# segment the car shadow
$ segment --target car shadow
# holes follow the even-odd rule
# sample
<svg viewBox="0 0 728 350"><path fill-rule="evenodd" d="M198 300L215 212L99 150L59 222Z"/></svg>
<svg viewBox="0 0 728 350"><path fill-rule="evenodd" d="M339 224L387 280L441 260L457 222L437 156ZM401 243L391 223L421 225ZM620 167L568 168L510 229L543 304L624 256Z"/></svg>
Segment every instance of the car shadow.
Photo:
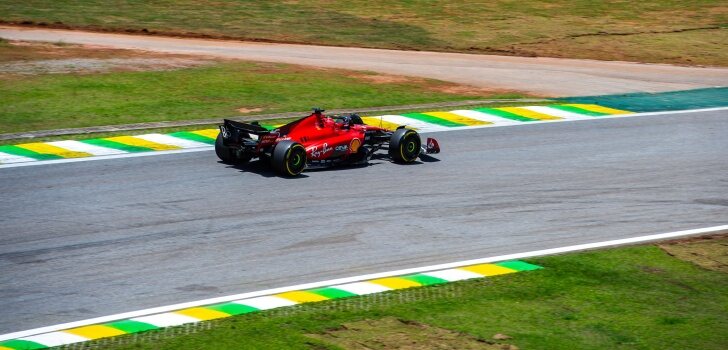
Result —
<svg viewBox="0 0 728 350"><path fill-rule="evenodd" d="M317 172L335 171L351 169L364 168L372 166L378 165L379 163L366 162L368 163L356 164L344 164L329 166L319 167L315 167L307 168L304 172L310 173Z"/></svg>
<svg viewBox="0 0 728 350"><path fill-rule="evenodd" d="M438 162L441 160L439 159L427 154L421 154L419 157L419 159L423 162L427 163L434 162Z"/></svg>
<svg viewBox="0 0 728 350"><path fill-rule="evenodd" d="M229 168L237 169L241 172L250 173L256 174L268 178L272 178L274 177L286 179L299 179L309 177L303 173L297 176L283 176L276 172L267 162L260 159L257 159L244 164L228 165Z"/></svg>
<svg viewBox="0 0 728 350"><path fill-rule="evenodd" d="M327 167L316 167L308 168L300 175L292 177L283 176L276 172L267 161L259 159L254 160L244 164L232 165L228 165L219 160L218 163L224 164L231 168L239 170L241 172L252 173L269 178L274 177L292 179L299 179L309 177L305 174L323 171L334 171L350 169L363 168L380 165L386 162L392 162L388 155L382 154L374 154L369 162L358 164L346 164ZM419 156L419 160L408 164L400 164L403 165L419 165L431 162L439 162L440 160L429 155L422 155Z"/></svg>
<svg viewBox="0 0 728 350"><path fill-rule="evenodd" d="M434 162L438 162L441 160L426 154L422 154L418 157L419 159L407 164L398 164L401 165L420 165L426 163ZM376 154L372 156L371 160L381 160L386 161L391 163L395 163L388 155L384 154Z"/></svg>

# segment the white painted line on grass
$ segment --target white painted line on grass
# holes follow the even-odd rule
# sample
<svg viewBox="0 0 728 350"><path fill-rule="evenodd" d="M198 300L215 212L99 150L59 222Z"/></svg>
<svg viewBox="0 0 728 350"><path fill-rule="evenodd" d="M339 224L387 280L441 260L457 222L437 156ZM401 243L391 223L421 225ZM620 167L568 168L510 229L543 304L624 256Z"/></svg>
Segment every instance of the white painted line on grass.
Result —
<svg viewBox="0 0 728 350"><path fill-rule="evenodd" d="M90 325L110 322L125 319L135 319L140 320L150 316L188 308L227 302L238 302L247 304L248 300L242 300L299 290L303 290L338 285L343 289L348 285L352 285L362 281L397 276L443 270L466 266L558 254L641 243L702 234L706 234L728 232L728 224L717 226L664 233L621 239L590 243L489 257L442 264L377 273L310 283L214 298L165 306L95 318L0 335L0 341L20 338Z"/></svg>

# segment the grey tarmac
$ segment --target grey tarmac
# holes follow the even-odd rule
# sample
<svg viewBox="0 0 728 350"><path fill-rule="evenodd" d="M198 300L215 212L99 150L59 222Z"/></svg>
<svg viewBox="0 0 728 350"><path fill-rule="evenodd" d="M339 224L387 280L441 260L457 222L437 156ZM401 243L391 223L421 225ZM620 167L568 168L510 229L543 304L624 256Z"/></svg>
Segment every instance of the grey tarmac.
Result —
<svg viewBox="0 0 728 350"><path fill-rule="evenodd" d="M728 86L728 68L708 67L691 67L662 64L647 64L627 62L549 58L545 57L521 57L414 51L406 51L303 45L259 43L235 41L162 37L158 36L116 34L63 30L0 26L0 37L15 40L62 42L171 53L297 64L333 68L364 70L392 74L430 78L481 87L528 92L545 96L571 96L613 94L635 92L658 92L720 86Z"/></svg>
<svg viewBox="0 0 728 350"><path fill-rule="evenodd" d="M430 134L439 140L443 149L436 160L401 166L379 158L367 166L305 172L299 179L280 178L257 162L237 168L219 163L212 151L0 169L0 334L112 314L220 296L357 275L564 246L726 224L728 217L728 114L720 111L476 129Z"/></svg>

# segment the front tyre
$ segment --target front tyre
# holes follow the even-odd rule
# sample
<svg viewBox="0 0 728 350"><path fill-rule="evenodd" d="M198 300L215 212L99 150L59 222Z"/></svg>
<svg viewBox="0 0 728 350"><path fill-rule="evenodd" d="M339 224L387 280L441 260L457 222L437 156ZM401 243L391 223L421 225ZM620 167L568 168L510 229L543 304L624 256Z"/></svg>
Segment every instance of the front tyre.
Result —
<svg viewBox="0 0 728 350"><path fill-rule="evenodd" d="M417 132L410 129L401 128L395 131L390 138L389 149L389 155L396 163L411 163L415 161L420 154L421 150L421 141Z"/></svg>
<svg viewBox="0 0 728 350"><path fill-rule="evenodd" d="M273 166L277 172L285 176L297 176L305 169L306 163L306 150L302 144L289 140L285 140L278 143L274 148L271 161Z"/></svg>

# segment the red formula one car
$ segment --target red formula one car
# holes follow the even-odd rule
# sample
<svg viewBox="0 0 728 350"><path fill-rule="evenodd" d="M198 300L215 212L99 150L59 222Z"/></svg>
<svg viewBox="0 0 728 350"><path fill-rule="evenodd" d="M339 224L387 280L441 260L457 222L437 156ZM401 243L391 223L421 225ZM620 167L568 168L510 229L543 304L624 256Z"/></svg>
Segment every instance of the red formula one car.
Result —
<svg viewBox="0 0 728 350"><path fill-rule="evenodd" d="M215 145L216 154L224 162L230 164L241 164L256 158L270 161L273 167L283 176L296 176L308 167L325 167L344 164L363 164L368 162L376 151L387 147L389 156L396 163L412 163L422 154L440 153L438 141L429 137L423 146L419 135L416 131L400 126L395 131L364 124L361 118L355 114L332 117L325 116L322 109L314 109L312 114L273 130L266 129L256 123L242 123L225 119L220 129Z"/></svg>

